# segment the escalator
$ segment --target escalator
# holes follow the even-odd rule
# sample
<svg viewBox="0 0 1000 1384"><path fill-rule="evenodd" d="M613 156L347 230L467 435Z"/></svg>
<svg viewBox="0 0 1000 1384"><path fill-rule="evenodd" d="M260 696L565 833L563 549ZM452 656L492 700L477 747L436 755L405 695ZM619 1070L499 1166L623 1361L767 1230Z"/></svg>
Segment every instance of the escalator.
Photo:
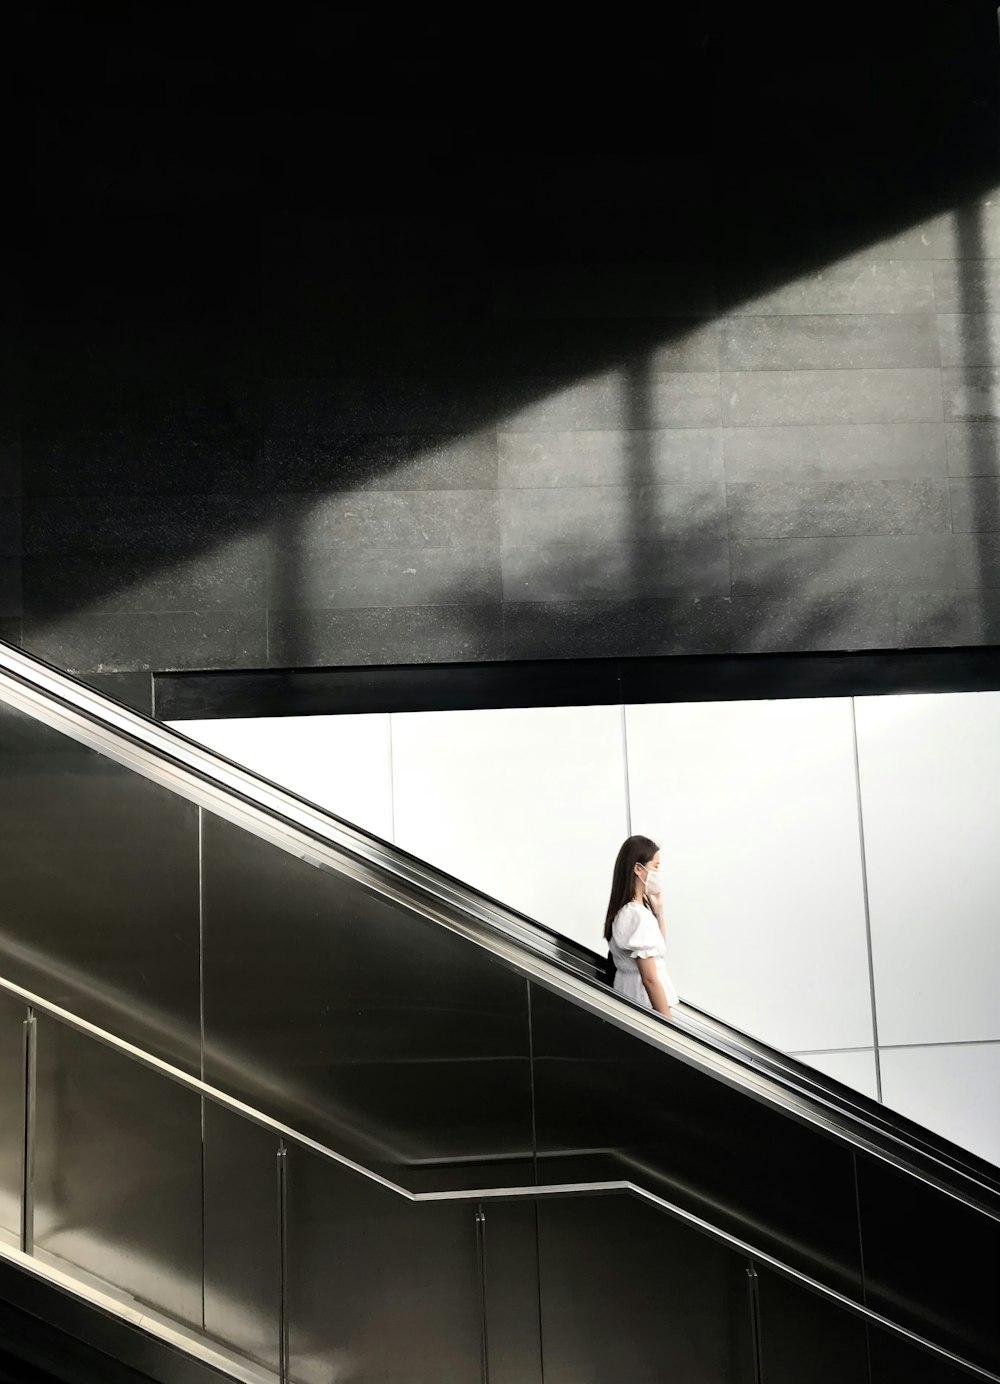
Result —
<svg viewBox="0 0 1000 1384"><path fill-rule="evenodd" d="M1000 1380L1000 1171L811 1069L688 1007L670 1024L609 992L595 955L26 655L0 645L0 1240L4 1310L21 1312L12 1283L53 1294L32 1319L151 1378L531 1384L638 1384L661 1379L766 1383Z"/></svg>

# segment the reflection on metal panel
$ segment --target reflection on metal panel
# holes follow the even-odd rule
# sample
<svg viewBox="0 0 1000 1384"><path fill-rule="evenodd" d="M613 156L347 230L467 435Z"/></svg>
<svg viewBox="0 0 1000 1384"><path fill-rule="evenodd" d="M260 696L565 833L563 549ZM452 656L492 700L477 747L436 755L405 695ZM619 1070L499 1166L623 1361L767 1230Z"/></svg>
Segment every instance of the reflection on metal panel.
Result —
<svg viewBox="0 0 1000 1384"><path fill-rule="evenodd" d="M810 1384L868 1384L866 1326L865 1322L772 1272L757 1266L760 1309L760 1332L763 1384L800 1384L807 1379Z"/></svg>
<svg viewBox="0 0 1000 1384"><path fill-rule="evenodd" d="M280 1270L280 1250L276 1166L278 1141L274 1135L207 1101L204 1110L205 1206L204 1235L205 1273L205 1329L212 1335L277 1372L278 1366Z"/></svg>
<svg viewBox="0 0 1000 1384"><path fill-rule="evenodd" d="M750 1384L754 1374L744 1260L629 1200L612 1197L544 1202L539 1205L541 1316L545 1384L660 1384L665 1379L710 1381L714 1384Z"/></svg>
<svg viewBox="0 0 1000 1384"><path fill-rule="evenodd" d="M859 1184L868 1306L965 1358L1000 1373L1000 1331L997 1324L1000 1299L1000 1225L892 1169L871 1161L859 1162Z"/></svg>
<svg viewBox="0 0 1000 1384"><path fill-rule="evenodd" d="M198 872L196 807L160 786L13 709L0 705L0 876L4 881L4 910L0 942L0 970L7 977L195 1072L198 1068Z"/></svg>
<svg viewBox="0 0 1000 1384"><path fill-rule="evenodd" d="M531 1123L526 982L462 939L373 895L345 877L313 868L206 813L203 826L206 1078L259 1103L290 1123L414 1190L522 1183L531 1180Z"/></svg>
<svg viewBox="0 0 1000 1384"><path fill-rule="evenodd" d="M484 1207L486 1313L490 1384L542 1384L541 1338L540 1334L537 1219L535 1204L495 1202Z"/></svg>
<svg viewBox="0 0 1000 1384"><path fill-rule="evenodd" d="M870 1367L868 1384L970 1384L971 1374L886 1332L873 1328L869 1332Z"/></svg>
<svg viewBox="0 0 1000 1384"><path fill-rule="evenodd" d="M684 1042L666 1035L664 1051L617 1026L614 1002L578 993L579 1007L538 985L529 1025L528 985L476 921L476 902L465 897L481 947L378 897L335 869L321 870L205 812L204 829L206 1076L414 1190L610 1178L630 1178L857 1298L861 1291L852 1155L846 1147L680 1060ZM0 970L192 1070L199 1070L197 810L168 791L13 712L0 712L0 812L16 826L0 840L0 866L11 901L0 926ZM182 1319L202 1321L202 1190L201 1102L81 1036L41 1024L37 1239L41 1250L93 1272ZM412 1342L395 1333L383 1300L398 1297L411 1338L423 1331L436 1371L444 1339L452 1378L478 1373L480 1293L473 1206L411 1206L325 1163L304 1182L295 1228L308 1253L292 1266L302 1311L295 1347L306 1368L358 1368L375 1378L412 1380ZM980 1359L996 1361L992 1321L1000 1274L994 1230L911 1182L897 1195L885 1170L865 1166L861 1205L871 1302ZM264 1261L273 1226L259 1153L269 1141L222 1131L205 1168L222 1200L210 1211L213 1325L270 1359L275 1260ZM524 1244L501 1237L492 1305L497 1369L520 1368L503 1339L525 1304L510 1289L511 1268ZM936 1231L934 1273L925 1273L914 1225ZM575 1359L573 1331L564 1329L552 1369ZM402 1266L388 1260L373 1235L403 1248ZM534 1370L535 1335L523 1340L526 1377ZM282 840L280 820L250 824ZM315 1216L336 1243L315 1240ZM329 1313L330 1273L338 1312ZM295 1167L320 1167L297 1153Z"/></svg>
<svg viewBox="0 0 1000 1384"><path fill-rule="evenodd" d="M9 1238L19 1235L22 1167L23 1109L23 1024L27 1010L8 996L0 993L0 1232Z"/></svg>
<svg viewBox="0 0 1000 1384"><path fill-rule="evenodd" d="M186 1322L202 1325L202 1207L200 1099L195 1094L167 1081L103 1045L42 1017L38 1018L38 1094L35 1237L38 1249L128 1292L137 1299Z"/></svg>
<svg viewBox="0 0 1000 1384"><path fill-rule="evenodd" d="M480 1384L481 1358L480 1290L476 1247L475 1206L467 1204L413 1205L320 1158L293 1148L289 1153L289 1297L291 1377L303 1384L329 1384L333 1380L364 1381L369 1384Z"/></svg>
<svg viewBox="0 0 1000 1384"><path fill-rule="evenodd" d="M531 987L539 1182L628 1177L856 1299L860 1296L859 1245L851 1152L837 1143L608 1024L595 1024L587 1014L539 986Z"/></svg>

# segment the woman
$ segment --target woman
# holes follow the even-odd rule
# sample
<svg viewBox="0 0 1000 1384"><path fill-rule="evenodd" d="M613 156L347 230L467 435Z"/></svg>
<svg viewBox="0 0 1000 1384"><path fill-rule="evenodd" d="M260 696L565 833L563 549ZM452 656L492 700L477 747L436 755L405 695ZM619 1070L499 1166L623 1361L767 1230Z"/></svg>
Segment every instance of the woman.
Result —
<svg viewBox="0 0 1000 1384"><path fill-rule="evenodd" d="M662 890L659 876L660 852L654 841L642 836L632 836L623 843L616 860L604 933L615 968L614 989L626 997L669 1018L678 998L665 966L665 935Z"/></svg>

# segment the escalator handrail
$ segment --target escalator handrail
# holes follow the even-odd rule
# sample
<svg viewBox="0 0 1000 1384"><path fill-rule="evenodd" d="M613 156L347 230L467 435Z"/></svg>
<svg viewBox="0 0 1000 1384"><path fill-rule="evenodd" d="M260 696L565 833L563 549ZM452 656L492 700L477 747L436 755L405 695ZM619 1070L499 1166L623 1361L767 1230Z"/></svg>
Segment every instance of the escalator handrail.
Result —
<svg viewBox="0 0 1000 1384"><path fill-rule="evenodd" d="M580 954L583 948L553 945L554 956L538 946L538 929L523 916L436 869L161 724L117 702L29 654L0 642L0 699L296 856L350 877L367 888L465 937L515 970L604 1019L801 1122L812 1125L999 1221L1000 1185L983 1169L973 1171L939 1149L918 1148L878 1112L845 1106L822 1089L822 1081L794 1081L782 1075L780 1060L768 1071L736 1042L713 1040L710 1030L664 1021L594 981L584 966L569 965L557 952Z"/></svg>
<svg viewBox="0 0 1000 1384"><path fill-rule="evenodd" d="M804 1060L774 1048L684 998L674 1015L686 1030L714 1046L718 1046L781 1083L831 1103L851 1118L858 1118L884 1131L887 1136L905 1142L915 1151L949 1166L961 1176L970 1176L1000 1193L1000 1177L994 1167L986 1160L854 1088L847 1087ZM571 968L598 983L603 983L604 956L575 939L559 934L544 924L519 915L525 927L536 929L546 940L558 941L560 951L571 956Z"/></svg>
<svg viewBox="0 0 1000 1384"><path fill-rule="evenodd" d="M844 1086L805 1061L776 1050L736 1029L717 1016L685 1002L684 1019L709 1041L740 1053L743 1058L782 1083L790 1083L798 1089L813 1089L822 1099L832 1102L847 1114L884 1130L887 1136L907 1144L913 1151L941 1162L961 1176L969 1176L996 1191L1000 1190L1000 1172L985 1159L930 1130L860 1091Z"/></svg>
<svg viewBox="0 0 1000 1384"><path fill-rule="evenodd" d="M413 1204L526 1200L619 1194L630 1195L700 1234L791 1281L840 1308L990 1384L1000 1384L1000 1376L917 1333L823 1283L709 1221L628 1179L414 1192L286 1124L89 1021L0 976L0 990L24 1004L28 1012L37 1011L105 1046L284 1140L327 1159Z"/></svg>
<svg viewBox="0 0 1000 1384"><path fill-rule="evenodd" d="M685 1027L710 1044L718 1044L778 1081L831 1101L847 1114L881 1127L889 1136L907 1142L922 1153L952 1166L961 1176L971 1176L1000 1191L1000 1175L988 1161L923 1126L860 1091L842 1084L807 1062L771 1046L685 998L676 1012ZM560 933L541 922L517 913L519 921L571 959L571 968L598 983L603 983L605 956L580 941Z"/></svg>

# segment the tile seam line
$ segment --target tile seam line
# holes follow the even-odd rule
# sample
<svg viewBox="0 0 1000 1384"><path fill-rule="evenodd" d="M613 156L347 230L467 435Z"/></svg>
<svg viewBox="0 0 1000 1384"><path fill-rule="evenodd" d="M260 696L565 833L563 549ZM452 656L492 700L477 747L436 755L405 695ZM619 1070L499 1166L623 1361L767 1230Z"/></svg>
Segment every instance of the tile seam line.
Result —
<svg viewBox="0 0 1000 1384"><path fill-rule="evenodd" d="M936 360L930 363L897 365L765 365L745 366L720 370L720 376L787 374L799 375L828 374L846 375L867 374L905 374L930 370L942 370L956 367L943 366Z"/></svg>
<svg viewBox="0 0 1000 1384"><path fill-rule="evenodd" d="M993 1046L1000 1047L1000 1038L988 1039L963 1039L941 1040L901 1043L879 1043L880 1052L889 1051L976 1046ZM872 1045L854 1047L811 1049L799 1049L789 1050L787 1055L793 1057L860 1054L873 1052Z"/></svg>
<svg viewBox="0 0 1000 1384"><path fill-rule="evenodd" d="M802 365L780 366L744 366L736 368L723 368L717 373L721 376L744 375L779 373L800 374L828 373L833 374L909 374L950 367L942 367L935 362L928 365L918 364L896 365L850 365L808 366ZM671 372L675 374L713 374L717 372ZM976 314L963 314L968 317Z"/></svg>
<svg viewBox="0 0 1000 1384"><path fill-rule="evenodd" d="M876 1089L876 1097L880 1104L883 1100L883 1093L877 1015L876 989L866 849L857 716L857 696L851 696L850 702L853 760L862 893L864 914L866 949L867 956Z"/></svg>
<svg viewBox="0 0 1000 1384"><path fill-rule="evenodd" d="M603 427L575 427L543 426L527 429L497 429L507 437L572 437L580 434L616 436L623 432L682 433L701 432L705 433L754 431L764 428L795 427L817 429L854 429L884 427L942 427L943 421L939 419L916 419L870 420L855 420L754 424L743 424L727 422L706 422L647 428ZM375 495L387 493L432 493L458 489L458 493L465 493L471 488L427 487L419 492L401 489L314 491L302 492L309 495L322 494L339 495L358 494ZM487 488L490 492L520 488L502 480L496 487ZM732 374L774 373L774 371L733 370L719 373ZM925 370L949 369L954 367L923 366L902 368ZM850 370L833 367L828 373L850 373ZM817 373L791 370L785 373ZM944 422L961 421L948 419Z"/></svg>

